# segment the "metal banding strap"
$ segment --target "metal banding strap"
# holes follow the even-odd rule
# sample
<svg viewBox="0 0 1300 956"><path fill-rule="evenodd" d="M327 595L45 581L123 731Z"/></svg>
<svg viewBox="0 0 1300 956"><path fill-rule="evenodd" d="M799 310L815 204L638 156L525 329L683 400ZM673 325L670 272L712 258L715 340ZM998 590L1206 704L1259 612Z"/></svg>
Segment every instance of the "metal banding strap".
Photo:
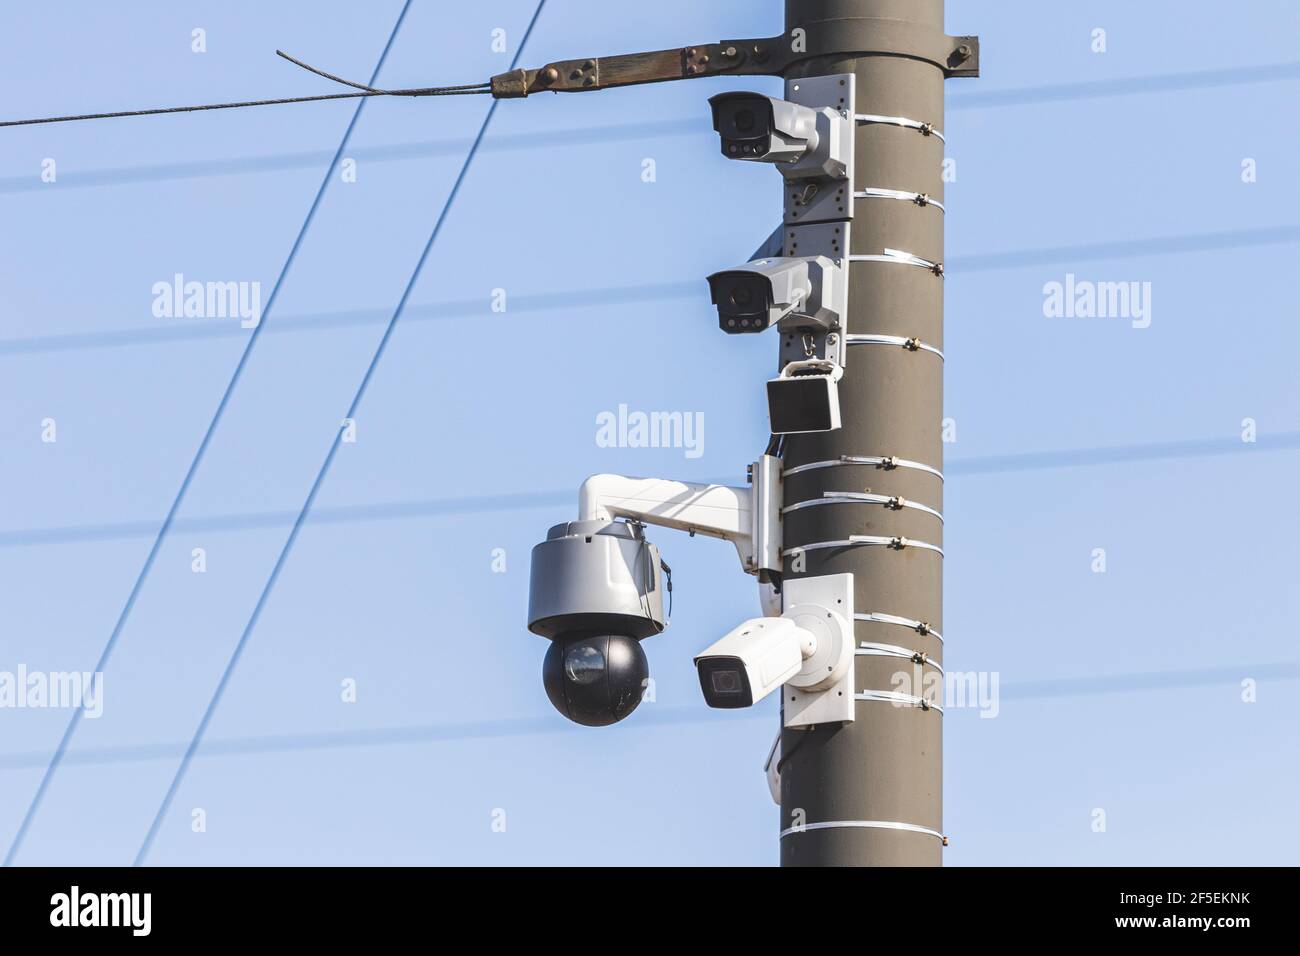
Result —
<svg viewBox="0 0 1300 956"><path fill-rule="evenodd" d="M783 477L789 477L801 473L825 468L849 465L861 465L872 466L885 470L900 468L919 470L932 475L943 481L944 477L941 471L921 463L892 456L856 456L842 455L839 459L808 463L783 470Z"/></svg>
<svg viewBox="0 0 1300 956"><path fill-rule="evenodd" d="M942 278L944 274L944 267L942 263L932 261L905 251L886 248L882 254L849 255L848 260L852 262L881 262L907 264L924 268Z"/></svg>
<svg viewBox="0 0 1300 956"><path fill-rule="evenodd" d="M937 355L942 361L946 361L944 354L941 350L917 338L882 334L848 334L844 337L846 345L872 345L876 344L897 346L910 351L925 351Z"/></svg>
<svg viewBox="0 0 1300 956"><path fill-rule="evenodd" d="M935 830L914 824L888 821L833 821L831 822L809 823L787 828L781 832L780 838L809 831L825 829L848 828L887 829L919 833L937 838L946 846L948 842L947 837Z"/></svg>
<svg viewBox="0 0 1300 956"><path fill-rule="evenodd" d="M943 708L939 705L931 702L922 697L894 691L869 690L854 694L854 699L858 701L887 702L899 706L916 707L926 711L933 710L943 715Z"/></svg>
<svg viewBox="0 0 1300 956"><path fill-rule="evenodd" d="M945 672L942 666L923 653L895 645L865 642L861 642L855 652L855 656L871 656L896 658L909 660L917 664L933 666L941 675Z"/></svg>
<svg viewBox="0 0 1300 956"><path fill-rule="evenodd" d="M942 643L944 639L940 633L932 628L928 623L898 616L877 612L854 613L854 621L859 621L888 624L905 627L920 634L932 636Z"/></svg>
<svg viewBox="0 0 1300 956"><path fill-rule="evenodd" d="M926 193L903 191L885 188L869 187L862 190L853 192L854 198L866 199L873 198L895 199L909 202L923 207L928 206L934 206L946 214L946 208L942 202L933 199Z"/></svg>
<svg viewBox="0 0 1300 956"><path fill-rule="evenodd" d="M859 535L851 535L848 539L832 541L814 542L800 546L789 548L782 551L782 557L814 550L863 546L881 546L900 551L909 548L916 548L933 551L943 558L944 554L942 548L932 544L899 536L892 537Z"/></svg>
<svg viewBox="0 0 1300 956"><path fill-rule="evenodd" d="M782 508L782 514L807 508L834 504L859 503L882 505L892 510L913 509L929 514L943 522L943 515L934 509L898 496L891 496L865 492L825 492L822 498L803 501Z"/></svg>
<svg viewBox="0 0 1300 956"><path fill-rule="evenodd" d="M927 136L933 136L946 144L945 136L930 124L899 116L891 116L871 114L855 114L855 121L860 124L877 124L892 125L916 130Z"/></svg>

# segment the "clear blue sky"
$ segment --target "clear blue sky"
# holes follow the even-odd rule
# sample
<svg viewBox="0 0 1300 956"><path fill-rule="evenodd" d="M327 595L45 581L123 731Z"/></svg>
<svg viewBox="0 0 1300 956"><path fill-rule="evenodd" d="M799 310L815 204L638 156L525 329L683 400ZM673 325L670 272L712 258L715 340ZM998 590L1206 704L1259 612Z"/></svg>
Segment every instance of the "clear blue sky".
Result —
<svg viewBox="0 0 1300 956"><path fill-rule="evenodd" d="M1287 818L1300 796L1295 633L1297 395L1295 297L1300 8L1280 2L1061 3L951 1L948 31L982 36L984 78L951 81L946 132L958 179L948 187L947 408L958 437L947 449L946 665L1001 675L998 718L958 709L945 716L947 863L1285 863L1300 847ZM776 80L714 80L501 104L357 417L357 442L342 447L151 852L149 863L598 863L775 864L778 820L759 770L778 721L772 707L725 715L702 705L690 656L757 609L755 590L724 543L657 533L677 580L673 627L647 644L657 698L614 729L573 728L551 710L539 682L545 643L524 630L529 547L571 514L580 479L598 470L739 482L766 439L758 383L771 372L773 342L720 336L702 277L746 257L780 216L775 174L717 156L705 98L727 88L779 89ZM355 106L349 102L0 130L0 670L89 670L101 651L245 343L237 320L154 317L152 285L162 280L260 281L265 302ZM106 668L103 718L83 722L16 859L20 863L126 864L134 857L442 206L489 100L472 98L369 102L349 146L358 181L332 181L212 445ZM275 57L277 46L358 81L370 76L401 3L154 3L7 4L0 13L0 119L334 91ZM781 3L548 0L523 63L779 32ZM414 0L379 82L390 87L475 82L506 69L533 9L533 0L456 4ZM69 717L64 710L0 709L0 853L8 847ZM596 415L619 407L704 413L705 452L597 447ZM1043 316L1043 285L1070 274L1087 281L1151 283L1151 323ZM1120 448L1144 453L1049 457L1030 469L1001 457ZM1246 417L1258 422L1258 443L1239 441ZM192 549L206 549L207 573L191 572ZM193 28L206 29L207 53L191 52ZM1257 160L1257 183L1242 183L1244 158ZM1258 702L1240 700L1246 678L1258 680ZM356 680L357 703L339 700L343 680ZM508 52L492 52L493 29L506 29ZM507 290L507 312L491 311L493 289ZM1092 832L1093 808L1107 811L1106 833ZM57 182L40 181L44 159L56 160Z"/></svg>

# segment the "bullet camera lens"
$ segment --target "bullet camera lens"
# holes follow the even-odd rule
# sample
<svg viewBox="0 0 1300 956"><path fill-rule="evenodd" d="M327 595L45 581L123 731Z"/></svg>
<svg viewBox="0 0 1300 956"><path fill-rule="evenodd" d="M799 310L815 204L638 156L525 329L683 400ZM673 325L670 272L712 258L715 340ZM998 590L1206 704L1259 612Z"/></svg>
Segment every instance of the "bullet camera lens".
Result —
<svg viewBox="0 0 1300 956"><path fill-rule="evenodd" d="M727 158L748 160L762 158L771 150L775 118L771 99L759 94L737 92L717 95L711 99L714 127L721 136L721 151Z"/></svg>
<svg viewBox="0 0 1300 956"><path fill-rule="evenodd" d="M734 709L750 706L754 703L751 687L740 660L732 657L700 658L697 665L701 689L708 705L715 708Z"/></svg>
<svg viewBox="0 0 1300 956"><path fill-rule="evenodd" d="M771 281L764 276L753 272L737 271L725 271L709 277L712 302L717 306L720 328L730 333L760 332L767 327L770 320L772 290Z"/></svg>
<svg viewBox="0 0 1300 956"><path fill-rule="evenodd" d="M742 683L739 672L735 670L716 670L711 673L711 682L715 693L722 694L739 694L742 689Z"/></svg>

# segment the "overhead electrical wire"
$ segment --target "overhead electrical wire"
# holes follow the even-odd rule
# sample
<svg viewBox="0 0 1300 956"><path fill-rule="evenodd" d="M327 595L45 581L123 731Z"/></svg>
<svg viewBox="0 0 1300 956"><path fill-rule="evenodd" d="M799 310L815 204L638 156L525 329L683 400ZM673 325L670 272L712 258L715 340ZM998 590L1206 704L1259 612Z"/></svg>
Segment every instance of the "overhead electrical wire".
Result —
<svg viewBox="0 0 1300 956"><path fill-rule="evenodd" d="M307 231L313 221L334 171L350 141L365 104L364 100L358 104L320 184L267 300L262 319L249 337L168 511L156 533L151 547L93 670L97 674L105 671L161 547L171 528L257 342L268 323L267 316L271 313L284 280L296 258ZM3 866L11 866L41 805L51 780L61 764L85 711L79 708L74 711L39 782L3 860ZM372 82L379 76L410 8L412 0L405 0L375 67Z"/></svg>
<svg viewBox="0 0 1300 956"><path fill-rule="evenodd" d="M149 853L192 761L205 737L212 718L223 698L227 687L280 575L334 460L344 431L338 428L249 617L197 725L134 859L133 866L141 866ZM488 130L500 101L493 99L437 217L427 241L420 254L343 418L353 421L417 282L421 275ZM546 0L539 0L517 48L511 68L517 66L545 6Z"/></svg>
<svg viewBox="0 0 1300 956"><path fill-rule="evenodd" d="M8 121L0 121L0 127L25 126L87 120L131 117L310 102L382 96L417 97L488 94L492 92L490 82L456 86L395 89L381 89L347 80L312 66L277 49L277 55L312 73L335 82L354 88L359 92L326 94L284 98L112 112L71 115Z"/></svg>

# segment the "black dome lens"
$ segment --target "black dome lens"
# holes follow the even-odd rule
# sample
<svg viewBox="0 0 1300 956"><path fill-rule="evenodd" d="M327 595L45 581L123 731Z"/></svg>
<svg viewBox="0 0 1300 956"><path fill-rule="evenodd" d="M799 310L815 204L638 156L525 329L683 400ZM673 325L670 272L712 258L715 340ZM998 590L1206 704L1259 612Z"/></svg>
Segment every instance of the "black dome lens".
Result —
<svg viewBox="0 0 1300 956"><path fill-rule="evenodd" d="M559 712L569 719L587 726L604 726L615 723L632 713L639 704L648 682L648 661L639 641L626 635L610 634L563 635L552 641L543 663L543 680L548 697Z"/></svg>

